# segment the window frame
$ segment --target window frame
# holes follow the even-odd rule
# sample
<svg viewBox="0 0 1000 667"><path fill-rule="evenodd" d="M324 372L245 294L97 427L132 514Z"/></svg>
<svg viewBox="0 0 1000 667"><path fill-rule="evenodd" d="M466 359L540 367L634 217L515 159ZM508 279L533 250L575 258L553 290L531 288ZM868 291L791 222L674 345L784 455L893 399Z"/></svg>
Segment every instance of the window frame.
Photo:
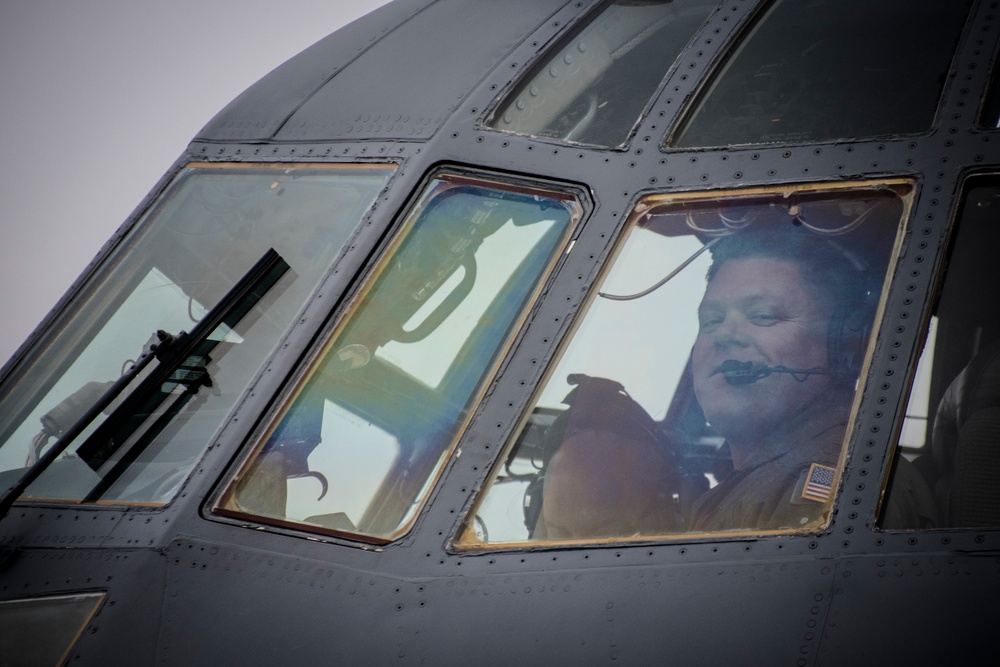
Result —
<svg viewBox="0 0 1000 667"><path fill-rule="evenodd" d="M397 161L308 163L207 161L196 159L180 165L169 174L156 194L119 233L93 264L79 284L66 296L59 312L49 320L31 347L27 348L3 378L3 400L13 397L17 399L18 420L7 436L8 441L39 407L121 310L121 306L134 295L143 266L160 256L153 254L134 262L135 252L149 245L150 236L172 231L162 223L162 215L177 215L169 208L191 193L184 190L192 180L256 174L262 172L275 173L275 184L290 172L310 175L361 172L379 173L380 183L357 217L349 220L340 246L330 253L328 263L319 263L312 283L304 286L301 299L291 302L283 329L271 342L267 356L275 354L296 325L299 313L307 306L330 272L330 268L342 255L376 206L379 192L386 187L398 173L400 165ZM127 500L116 498L57 497L22 495L13 501L21 505L68 505L87 508L122 507L164 508L175 502L191 475L210 448L212 438L227 424L226 416L222 415L177 484L164 499ZM265 369L266 358L260 358L240 390L234 393L226 414L236 410ZM57 371L48 373L45 381L25 396L17 396L20 387L30 377L46 367L54 367ZM45 359L56 343L67 344L70 351L53 360ZM123 271L131 279L132 292L123 294L119 282L112 282ZM60 341L65 329L73 329L82 320L82 331L93 338L73 333L70 341ZM135 380L122 393L119 400L131 394L140 380ZM83 435L69 443L71 447L81 445L89 436ZM105 300L99 310L92 309L95 299ZM224 291L233 285L219 283Z"/></svg>
<svg viewBox="0 0 1000 667"><path fill-rule="evenodd" d="M448 550L457 553L485 553L557 548L573 548L643 543L680 543L714 541L735 541L772 536L811 536L826 531L837 508L840 485L853 448L854 433L866 392L866 384L889 298L893 275L902 251L918 193L918 182L913 178L890 177L874 179L764 186L734 189L645 194L633 201L603 265L588 288L588 292L568 329L563 336L494 461L488 474L469 501L449 541ZM826 518L821 525L802 530L783 529L771 530L734 530L707 532L691 532L621 537L547 539L502 542L482 542L476 536L477 513L519 442L543 393L584 322L606 279L620 259L630 232L649 208L683 202L716 201L751 197L832 192L859 192L872 189L887 189L896 193L901 204L895 238L887 258L886 269L851 404L850 414L843 435Z"/></svg>
<svg viewBox="0 0 1000 667"><path fill-rule="evenodd" d="M993 168L966 172L962 177L934 268L932 282L928 288L917 340L909 366L909 370L900 400L898 416L890 438L884 473L880 480L880 492L873 516L873 529L879 533L909 533L937 531L999 530L1000 526L974 526L952 525L948 505L937 503L939 525L932 526L885 526L886 514L899 461L908 454L918 457L933 457L933 434L938 408L955 378L942 379L934 376L935 371L940 373L945 360L939 359L939 350L949 347L942 339L943 329L952 318L941 318L937 312L948 286L949 271L953 269L967 270L969 265L953 264L973 191L994 188L1000 190L1000 171ZM924 442L918 446L902 443L904 423L909 419L910 402L919 381L917 370L920 365L928 366L926 388L928 395L928 414ZM973 352L957 370L960 375L980 352L997 343L998 339L982 343L977 337ZM940 501L935 488L931 486L935 501ZM954 370L957 366L949 361L948 366ZM930 359L924 359L925 352L930 352ZM966 225L972 226L977 223L970 221ZM934 346L927 350L928 341Z"/></svg>
<svg viewBox="0 0 1000 667"><path fill-rule="evenodd" d="M553 44L540 50L531 65L504 89L490 105L488 111L478 124L481 129L530 138L537 141L551 142L569 146L573 145L614 150L625 150L635 136L638 129L670 80L675 75L682 60L682 55L694 45L705 28L711 21L713 16L721 11L721 4L716 0L713 8L709 9L701 23L691 34L669 66L664 70L657 84L651 91L629 128L619 142L612 145L534 133L522 130L500 127L501 113L516 103L517 93L525 91L544 69L557 60L558 56L610 8L620 0L605 0L580 17L575 26Z"/></svg>
<svg viewBox="0 0 1000 667"><path fill-rule="evenodd" d="M730 47L719 51L707 74L701 77L696 88L685 102L660 143L660 151L711 150L735 146L742 148L787 145L791 146L852 141L869 141L887 137L902 136L921 136L931 134L936 127L942 103L951 84L949 75L955 62L955 54L963 42L975 12L975 3L971 0L963 0L968 3L965 15L958 28L948 64L943 73L943 80L934 99L933 112L929 115L927 125L921 129L908 132L888 131L869 134L854 132L846 137L834 132L832 136L790 137L767 140L756 139L734 141L681 143L689 128L700 116L705 103L713 96L717 87L726 77L730 66L735 64L745 48L751 43L757 30L765 25L772 12L785 0L766 0L753 7L743 24L732 34Z"/></svg>
<svg viewBox="0 0 1000 667"><path fill-rule="evenodd" d="M389 545L409 535L426 509L454 457L460 455L460 445L477 416L493 382L504 366L538 307L539 301L572 249L583 222L588 218L593 206L587 191L577 185L545 179L442 164L429 172L415 187L408 202L400 211L366 264L354 279L355 286L333 312L256 427L243 444L241 454L219 479L216 489L205 502L203 515L212 520L314 540L335 538L342 544L365 549ZM438 179L450 179L450 188L474 185L489 189L545 195L562 199L572 211L562 238L555 246L504 338L468 400L468 408L456 426L431 475L426 479L409 516L390 535L380 536L323 527L299 521L269 517L224 507L234 495L241 481L246 478L259 454L313 375L318 372L342 332L350 324L417 222L430 199L424 198Z"/></svg>

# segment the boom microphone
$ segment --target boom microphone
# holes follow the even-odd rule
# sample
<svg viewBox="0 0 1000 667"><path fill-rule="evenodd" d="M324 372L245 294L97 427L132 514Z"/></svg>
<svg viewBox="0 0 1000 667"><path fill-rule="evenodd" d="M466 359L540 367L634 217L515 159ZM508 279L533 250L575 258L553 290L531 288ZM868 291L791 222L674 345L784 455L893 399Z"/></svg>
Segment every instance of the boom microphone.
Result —
<svg viewBox="0 0 1000 667"><path fill-rule="evenodd" d="M805 382L807 375L826 375L830 373L825 369L817 367L809 369L795 369L780 365L772 367L764 365L754 365L751 361L742 362L730 359L722 363L719 370L728 384L733 385L744 385L754 383L774 373L785 373L791 375L800 382Z"/></svg>

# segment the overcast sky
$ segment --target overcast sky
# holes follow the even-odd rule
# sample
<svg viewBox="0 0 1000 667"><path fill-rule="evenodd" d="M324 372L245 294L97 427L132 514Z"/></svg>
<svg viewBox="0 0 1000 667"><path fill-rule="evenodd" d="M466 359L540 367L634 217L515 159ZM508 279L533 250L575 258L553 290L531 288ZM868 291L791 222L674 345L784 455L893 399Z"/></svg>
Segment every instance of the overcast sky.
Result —
<svg viewBox="0 0 1000 667"><path fill-rule="evenodd" d="M273 68L336 29L384 4L387 0L49 0L0 0L0 309L0 367L6 361L185 148L190 140L224 105Z"/></svg>

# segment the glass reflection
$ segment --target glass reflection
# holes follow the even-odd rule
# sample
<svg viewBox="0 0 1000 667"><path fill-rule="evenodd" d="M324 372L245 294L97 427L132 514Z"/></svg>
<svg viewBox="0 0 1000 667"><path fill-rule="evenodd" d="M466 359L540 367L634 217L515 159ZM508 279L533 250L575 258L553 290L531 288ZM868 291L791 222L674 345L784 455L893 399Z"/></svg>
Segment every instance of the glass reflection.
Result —
<svg viewBox="0 0 1000 667"><path fill-rule="evenodd" d="M71 650L107 596L104 592L96 592L0 601L0 648L4 649L0 664L26 666L67 664Z"/></svg>
<svg viewBox="0 0 1000 667"><path fill-rule="evenodd" d="M941 0L916 3L909 0L775 0L705 90L672 144L683 148L776 142L804 142L921 132L931 127L941 91L970 6L969 0Z"/></svg>
<svg viewBox="0 0 1000 667"><path fill-rule="evenodd" d="M1000 310L978 295L992 295L1000 288L1000 273L994 252L1000 241L1000 179L995 175L978 175L968 179L948 250L943 279L931 300L933 311L917 370L915 374L879 520L880 527L887 529L966 528L995 528L1000 526L1000 452L996 446L1000 417ZM912 467L919 471L930 487L938 514L934 516L898 512L899 505L912 504L917 498L909 477Z"/></svg>
<svg viewBox="0 0 1000 667"><path fill-rule="evenodd" d="M121 400L94 419L61 457L52 463L27 490L27 498L161 504L171 499L225 418L346 243L394 171L392 166L193 164L184 169L104 263L58 321L46 333L30 358L14 371L0 399L0 488L6 489L94 404L157 339L153 332L190 332L270 247L275 249L291 267L234 326L222 326L209 336L210 350L198 363L211 382L195 391L173 416L164 408L174 397L176 387L165 383L160 393L165 401L148 414L138 410L132 420L149 418L128 442L117 441L118 452L110 459L88 457L78 451ZM122 400L141 381L139 377L122 396ZM147 427L156 422L165 427L158 431Z"/></svg>
<svg viewBox="0 0 1000 667"><path fill-rule="evenodd" d="M619 0L610 3L587 24L564 42L509 95L490 121L490 126L500 130L589 144L615 146L623 143L681 51L717 4L717 0Z"/></svg>
<svg viewBox="0 0 1000 667"><path fill-rule="evenodd" d="M415 514L464 425L484 383L578 217L580 205L566 193L444 175L432 181L353 310L334 333L321 356L217 509L220 514L307 525L312 529L362 535L372 541L385 541L402 531Z"/></svg>
<svg viewBox="0 0 1000 667"><path fill-rule="evenodd" d="M885 183L869 188L845 187L706 199L702 196L651 196L637 205L611 267L533 405L503 465L497 471L458 545L621 538L657 535L814 530L826 523L835 494L851 410L892 252L910 194L905 183Z"/></svg>

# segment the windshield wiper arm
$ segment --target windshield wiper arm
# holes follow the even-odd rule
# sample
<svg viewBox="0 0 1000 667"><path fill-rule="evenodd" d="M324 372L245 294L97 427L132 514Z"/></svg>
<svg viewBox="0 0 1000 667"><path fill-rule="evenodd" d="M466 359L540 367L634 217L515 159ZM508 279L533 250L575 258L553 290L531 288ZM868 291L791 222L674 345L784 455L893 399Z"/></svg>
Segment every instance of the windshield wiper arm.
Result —
<svg viewBox="0 0 1000 667"><path fill-rule="evenodd" d="M0 496L0 520L6 515L12 505L55 459L59 457L99 414L112 404L131 382L155 359L160 363L155 367L77 450L77 454L96 471L127 439L127 435L139 427L146 417L137 419L137 408L150 408L151 401L158 404L168 396L160 390L164 383L187 384L187 398L210 381L205 370L193 380L179 381L175 373L193 357L207 357L207 351L217 343L206 340L222 323L232 329L275 284L290 267L275 250L269 249L211 310L187 333L182 331L176 337L162 331L156 332L160 343L143 353L132 367L114 383L85 413L63 432L59 439ZM101 494L122 474L127 466L116 465L108 476L115 479L101 481L98 485ZM160 418L153 426L162 429L167 423ZM140 452L130 452L127 458L130 464ZM90 501L99 489L95 488L86 498ZM148 445L152 438L146 437L140 449Z"/></svg>

